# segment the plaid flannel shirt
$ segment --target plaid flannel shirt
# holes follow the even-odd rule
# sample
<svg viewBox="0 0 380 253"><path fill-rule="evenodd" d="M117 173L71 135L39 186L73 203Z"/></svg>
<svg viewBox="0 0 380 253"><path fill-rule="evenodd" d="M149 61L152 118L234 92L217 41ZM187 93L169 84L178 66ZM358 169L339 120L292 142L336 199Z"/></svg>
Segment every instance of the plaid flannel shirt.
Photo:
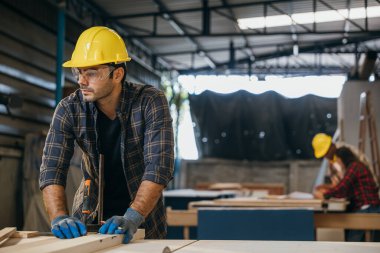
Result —
<svg viewBox="0 0 380 253"><path fill-rule="evenodd" d="M324 194L324 197L328 199L332 197L339 198L345 198L350 201L352 207L352 211L360 210L361 207L365 205L380 206L380 202L378 192L378 188L369 169L361 162L352 162L348 167L342 180L333 188Z"/></svg>
<svg viewBox="0 0 380 253"><path fill-rule="evenodd" d="M172 178L174 163L174 147L172 123L167 100L163 92L152 87L129 83L125 83L122 88L120 105L117 109L117 116L121 123L121 151L123 168L126 178L131 200L135 197L142 180L148 180L166 186ZM97 206L99 158L96 127L97 109L93 102L84 102L81 92L77 90L58 104L46 139L40 171L40 177L39 182L41 191L44 187L54 184L65 186L70 161L74 151L74 140L83 152L81 168L83 173L83 179L76 193L72 209L73 215L81 219L82 215L84 180L89 179L94 181L90 196L93 212L87 222L91 222L95 218ZM162 195L159 201L142 226L146 229L146 238L157 239L166 237L166 215Z"/></svg>

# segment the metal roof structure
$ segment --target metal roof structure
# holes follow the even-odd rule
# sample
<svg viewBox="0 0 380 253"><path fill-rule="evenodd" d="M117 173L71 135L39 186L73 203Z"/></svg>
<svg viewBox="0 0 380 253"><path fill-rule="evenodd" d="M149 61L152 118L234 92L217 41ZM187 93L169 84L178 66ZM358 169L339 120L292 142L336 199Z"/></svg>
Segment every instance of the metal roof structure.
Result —
<svg viewBox="0 0 380 253"><path fill-rule="evenodd" d="M364 18L349 19L341 14L342 20L319 23L301 24L292 19L292 25L273 27L269 25L260 29L240 29L237 19L255 17L269 17L279 15L291 16L292 14L312 12L331 11L339 14L339 10L380 6L380 0L338 0L334 1L318 0L123 0L88 0L84 1L66 0L67 13L73 13L83 21L91 13L88 24L105 24L113 27L125 36L129 50L138 58L142 58L155 69L164 69L175 70L182 74L266 74L299 75L339 74L346 73L359 64L360 54L369 51L379 52L380 44L380 17L368 17L367 12ZM380 73L380 67L378 63L375 72ZM295 45L298 53L294 52Z"/></svg>

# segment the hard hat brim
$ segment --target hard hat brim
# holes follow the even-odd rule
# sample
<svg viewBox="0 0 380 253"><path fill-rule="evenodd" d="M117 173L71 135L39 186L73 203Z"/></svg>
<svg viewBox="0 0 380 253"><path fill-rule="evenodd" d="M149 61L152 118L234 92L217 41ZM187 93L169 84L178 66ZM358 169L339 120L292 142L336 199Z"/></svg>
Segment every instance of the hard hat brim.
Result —
<svg viewBox="0 0 380 253"><path fill-rule="evenodd" d="M94 62L88 61L84 63L79 63L72 60L67 61L62 64L63 67L71 68L75 68L88 67L100 65L105 64L113 63L117 64L125 62L131 61L131 59L129 56L128 58L122 59L116 62L111 62L107 61L101 62L98 61Z"/></svg>

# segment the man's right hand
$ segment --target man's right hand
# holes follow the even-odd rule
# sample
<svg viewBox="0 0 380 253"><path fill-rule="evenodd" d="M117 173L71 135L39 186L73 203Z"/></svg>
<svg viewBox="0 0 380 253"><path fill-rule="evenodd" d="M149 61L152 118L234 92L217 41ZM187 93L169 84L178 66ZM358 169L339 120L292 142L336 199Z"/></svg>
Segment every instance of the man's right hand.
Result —
<svg viewBox="0 0 380 253"><path fill-rule="evenodd" d="M77 218L66 215L62 215L55 218L51 223L51 230L53 234L57 237L61 239L69 239L78 237L83 236L87 234L87 230L85 225L78 219Z"/></svg>

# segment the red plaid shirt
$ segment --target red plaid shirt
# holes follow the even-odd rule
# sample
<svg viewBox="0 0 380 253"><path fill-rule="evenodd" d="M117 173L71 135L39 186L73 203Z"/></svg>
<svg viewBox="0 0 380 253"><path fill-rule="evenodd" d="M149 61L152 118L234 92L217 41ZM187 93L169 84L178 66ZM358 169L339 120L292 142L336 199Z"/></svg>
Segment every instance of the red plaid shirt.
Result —
<svg viewBox="0 0 380 253"><path fill-rule="evenodd" d="M378 189L370 171L363 163L357 162L352 162L348 167L345 174L343 179L339 183L339 184L324 194L324 197L327 199L332 197L339 198L345 198L350 201L351 205L353 211L358 210L364 205L380 206L380 201L378 193Z"/></svg>

